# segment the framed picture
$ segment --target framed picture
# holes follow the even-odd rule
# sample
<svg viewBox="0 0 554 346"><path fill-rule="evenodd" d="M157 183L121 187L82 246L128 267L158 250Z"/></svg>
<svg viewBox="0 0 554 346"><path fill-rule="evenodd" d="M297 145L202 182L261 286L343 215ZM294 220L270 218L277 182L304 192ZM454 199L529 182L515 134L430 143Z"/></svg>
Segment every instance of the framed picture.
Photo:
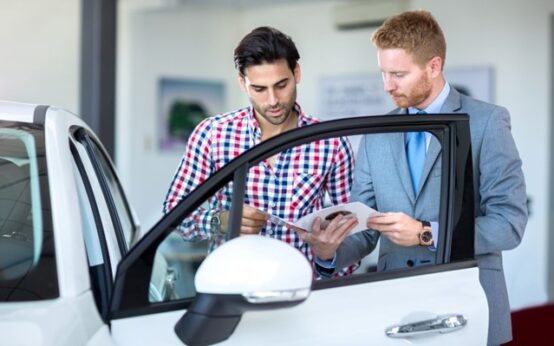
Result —
<svg viewBox="0 0 554 346"><path fill-rule="evenodd" d="M223 112L224 106L224 83L220 81L167 78L160 78L158 87L159 91L159 107L158 146L161 151L184 151L188 138L196 126L207 117L213 115Z"/></svg>

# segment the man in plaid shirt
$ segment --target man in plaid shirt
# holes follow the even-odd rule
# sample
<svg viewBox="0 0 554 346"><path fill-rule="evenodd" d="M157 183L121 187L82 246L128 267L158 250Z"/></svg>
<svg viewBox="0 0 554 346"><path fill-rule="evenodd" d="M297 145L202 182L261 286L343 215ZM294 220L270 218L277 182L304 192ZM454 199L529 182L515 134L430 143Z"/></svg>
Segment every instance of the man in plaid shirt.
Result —
<svg viewBox="0 0 554 346"><path fill-rule="evenodd" d="M298 51L290 38L272 27L259 27L243 38L235 50L235 65L239 73L238 80L241 88L249 98L251 106L243 109L207 118L198 125L189 138L186 150L168 191L164 205L164 213L169 212L181 200L212 174L236 157L260 142L286 131L318 122L315 118L305 115L296 101L296 86L301 76ZM333 204L348 203L354 162L352 150L347 138L332 138L313 142L284 151L252 167L248 173L241 224L241 234L259 234L280 239L296 247L313 263L313 250L292 230L284 226L271 223L268 219L268 213L293 222L301 217L324 207L326 192ZM208 208L200 208L182 222L179 229L187 241L210 240L210 251L223 241L227 229L233 184L229 184L210 199ZM357 223L357 219L350 219L336 227L342 217L337 217L328 235L328 242L340 243L348 233ZM355 265L343 269L338 275L349 274L355 269ZM321 223L319 219L313 224L314 231L321 232Z"/></svg>

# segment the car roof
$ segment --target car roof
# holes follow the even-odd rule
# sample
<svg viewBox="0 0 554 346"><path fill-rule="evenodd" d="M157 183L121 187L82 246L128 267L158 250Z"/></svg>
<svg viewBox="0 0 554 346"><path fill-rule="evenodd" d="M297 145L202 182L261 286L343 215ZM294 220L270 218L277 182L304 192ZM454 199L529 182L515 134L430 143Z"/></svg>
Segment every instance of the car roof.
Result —
<svg viewBox="0 0 554 346"><path fill-rule="evenodd" d="M0 120L33 123L34 117L34 111L38 105L15 102L6 101L0 101Z"/></svg>

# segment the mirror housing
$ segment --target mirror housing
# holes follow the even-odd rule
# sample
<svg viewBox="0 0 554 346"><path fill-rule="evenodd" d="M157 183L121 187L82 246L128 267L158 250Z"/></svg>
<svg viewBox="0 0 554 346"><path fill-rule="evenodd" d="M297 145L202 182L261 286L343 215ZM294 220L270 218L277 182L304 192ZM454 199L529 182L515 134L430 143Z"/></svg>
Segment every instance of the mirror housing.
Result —
<svg viewBox="0 0 554 346"><path fill-rule="evenodd" d="M313 277L311 265L302 253L293 247L281 241L263 236L254 235L235 238L220 246L203 261L198 270L195 279L195 285L198 293L188 310L174 327L177 335L186 345L208 345L225 340L232 334L238 324L243 313L250 310L263 310L288 307L301 303L309 296Z"/></svg>

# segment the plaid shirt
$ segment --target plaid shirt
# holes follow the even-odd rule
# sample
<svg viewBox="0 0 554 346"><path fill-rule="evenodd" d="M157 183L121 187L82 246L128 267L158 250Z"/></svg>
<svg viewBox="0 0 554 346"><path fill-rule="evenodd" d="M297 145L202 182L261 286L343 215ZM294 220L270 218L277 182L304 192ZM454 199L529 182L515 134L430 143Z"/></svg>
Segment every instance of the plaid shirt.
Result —
<svg viewBox="0 0 554 346"><path fill-rule="evenodd" d="M347 138L330 138L291 148L279 153L272 168L266 160L250 168L247 178L244 203L289 221L293 222L301 217L324 207L325 195L327 191L332 204L347 203L351 186L354 162L352 149ZM254 116L252 106L240 110L207 118L198 125L190 136L185 153L173 179L164 203L164 213L169 212L182 198L190 193L213 173L245 151L261 142L261 130ZM209 251L223 241L222 236L211 231L210 222L213 215L217 212L230 209L233 186L232 181L208 200L209 208L200 208L194 212L181 223L180 230L186 240L210 240ZM294 230L268 222L261 230L260 234L280 239L292 245L304 253L309 260L313 263L313 253L308 244L303 242ZM316 123L320 121L302 113L300 106L296 104L295 109L298 114L298 127ZM343 270L339 275L350 274L357 266L352 266Z"/></svg>

